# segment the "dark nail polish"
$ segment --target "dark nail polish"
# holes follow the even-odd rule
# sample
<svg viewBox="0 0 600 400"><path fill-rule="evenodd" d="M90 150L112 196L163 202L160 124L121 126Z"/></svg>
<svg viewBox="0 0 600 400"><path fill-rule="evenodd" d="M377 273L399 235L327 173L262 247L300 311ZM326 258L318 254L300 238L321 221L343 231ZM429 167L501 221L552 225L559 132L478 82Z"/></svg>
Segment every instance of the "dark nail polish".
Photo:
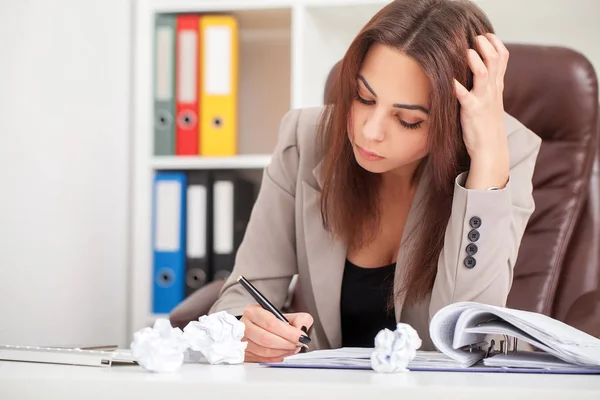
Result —
<svg viewBox="0 0 600 400"><path fill-rule="evenodd" d="M304 333L307 333L308 330L306 326L302 326L301 329Z"/></svg>
<svg viewBox="0 0 600 400"><path fill-rule="evenodd" d="M307 336L301 336L299 339L299 341L300 343L308 345L310 342L311 344L311 338Z"/></svg>

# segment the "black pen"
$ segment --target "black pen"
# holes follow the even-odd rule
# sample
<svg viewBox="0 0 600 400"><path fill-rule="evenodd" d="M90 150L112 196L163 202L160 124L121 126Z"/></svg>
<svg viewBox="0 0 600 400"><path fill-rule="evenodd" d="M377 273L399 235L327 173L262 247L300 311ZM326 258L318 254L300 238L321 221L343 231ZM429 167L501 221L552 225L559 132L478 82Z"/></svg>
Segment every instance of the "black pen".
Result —
<svg viewBox="0 0 600 400"><path fill-rule="evenodd" d="M285 323L290 324L283 314L261 293L247 280L243 276L239 276L237 280L249 293L258 303L262 308L272 313L277 318ZM304 336L300 338L300 342L304 345L308 345L311 341L311 340L308 336Z"/></svg>

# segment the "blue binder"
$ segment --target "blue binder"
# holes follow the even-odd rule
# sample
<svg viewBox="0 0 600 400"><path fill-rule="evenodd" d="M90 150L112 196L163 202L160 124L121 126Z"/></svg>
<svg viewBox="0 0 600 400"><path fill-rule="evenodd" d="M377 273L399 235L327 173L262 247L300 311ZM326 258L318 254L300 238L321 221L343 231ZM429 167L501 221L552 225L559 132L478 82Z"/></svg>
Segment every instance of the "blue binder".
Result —
<svg viewBox="0 0 600 400"><path fill-rule="evenodd" d="M185 277L185 251L186 175L182 172L164 172L160 171L155 174L153 189L152 232L153 253L152 312L156 314L168 314L184 299Z"/></svg>

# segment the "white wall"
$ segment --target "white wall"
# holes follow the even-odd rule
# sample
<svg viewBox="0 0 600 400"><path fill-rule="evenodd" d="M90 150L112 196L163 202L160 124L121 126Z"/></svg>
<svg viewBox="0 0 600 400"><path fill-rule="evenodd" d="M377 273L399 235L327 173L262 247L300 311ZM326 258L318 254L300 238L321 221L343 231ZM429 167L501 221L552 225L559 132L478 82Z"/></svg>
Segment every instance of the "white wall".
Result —
<svg viewBox="0 0 600 400"><path fill-rule="evenodd" d="M129 129L130 2L125 0L0 0L0 212L0 344L23 344L122 343L125 339L126 308Z"/></svg>
<svg viewBox="0 0 600 400"><path fill-rule="evenodd" d="M494 26L496 32L504 42L516 43L521 42L532 44L566 46L582 53L590 60L598 75L600 75L600 45L597 40L600 36L600 0L474 0L486 12Z"/></svg>
<svg viewBox="0 0 600 400"><path fill-rule="evenodd" d="M522 43L563 46L572 48L584 54L600 74L600 46L597 39L600 35L600 25L598 21L600 14L600 0L472 0L487 14L501 40L507 43ZM296 77L293 104L311 106L322 104L323 87L331 67L341 59L356 34L362 27L388 0L373 0L373 2L366 1L343 8L338 6L316 6L307 8L306 13L296 20L300 22L294 33L304 32L305 37L299 41L301 47L297 57L303 60L296 63Z"/></svg>

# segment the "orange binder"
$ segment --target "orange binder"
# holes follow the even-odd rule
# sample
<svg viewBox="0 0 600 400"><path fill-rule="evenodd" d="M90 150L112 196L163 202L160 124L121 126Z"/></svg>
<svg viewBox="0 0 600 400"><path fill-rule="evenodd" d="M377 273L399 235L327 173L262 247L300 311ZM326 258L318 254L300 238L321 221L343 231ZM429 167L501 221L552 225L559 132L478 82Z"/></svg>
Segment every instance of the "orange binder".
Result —
<svg viewBox="0 0 600 400"><path fill-rule="evenodd" d="M197 15L187 14L181 14L176 16L176 71L175 75L176 85L176 102L175 155L199 155L198 143L199 139L198 130L198 80L199 49L198 45L199 21Z"/></svg>
<svg viewBox="0 0 600 400"><path fill-rule="evenodd" d="M200 53L201 77L199 85L200 95L199 113L200 123L200 154L204 156L228 156L237 154L238 109L237 105L238 93L238 25L235 17L228 15L205 15L200 17Z"/></svg>

